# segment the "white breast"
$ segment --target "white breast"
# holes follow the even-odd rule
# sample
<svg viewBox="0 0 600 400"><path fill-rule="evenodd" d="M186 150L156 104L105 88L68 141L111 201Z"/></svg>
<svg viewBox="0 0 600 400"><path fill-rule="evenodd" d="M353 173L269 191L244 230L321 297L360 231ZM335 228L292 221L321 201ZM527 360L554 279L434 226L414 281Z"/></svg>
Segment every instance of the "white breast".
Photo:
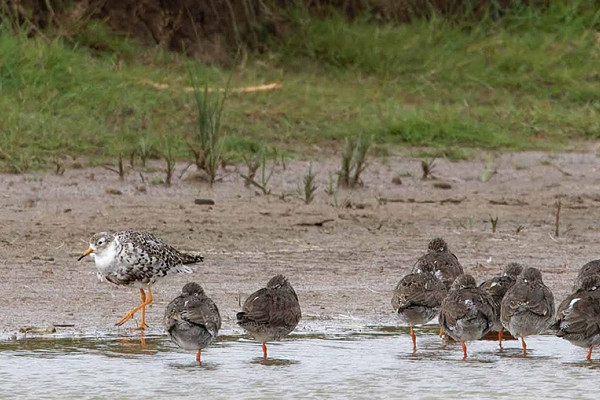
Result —
<svg viewBox="0 0 600 400"><path fill-rule="evenodd" d="M116 267L115 263L117 252L116 245L113 241L106 249L99 253L93 253L97 270L103 275L108 275L106 274Z"/></svg>

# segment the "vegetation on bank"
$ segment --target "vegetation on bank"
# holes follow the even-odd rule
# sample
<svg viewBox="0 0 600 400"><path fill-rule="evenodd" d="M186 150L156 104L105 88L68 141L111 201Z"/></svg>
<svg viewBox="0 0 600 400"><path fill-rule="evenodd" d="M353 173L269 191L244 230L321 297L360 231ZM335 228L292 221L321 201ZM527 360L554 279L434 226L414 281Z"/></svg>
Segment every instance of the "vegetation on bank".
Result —
<svg viewBox="0 0 600 400"><path fill-rule="evenodd" d="M570 149L571 144L600 137L600 11L593 0L553 1L547 10L521 7L498 18L484 17L477 21L451 22L441 18L418 19L408 24L376 24L365 18L348 19L335 16L319 19L302 12L293 13L297 33L280 38L270 38L263 53L243 53L233 71L200 64L181 55L143 46L109 32L101 23L91 21L76 37L24 36L2 24L0 36L0 171L22 172L37 168L52 168L66 157L83 157L93 163L165 158L194 161L194 139L199 135L199 95L213 95L217 103L223 92L203 92L205 84L211 90L231 86L219 118L219 154L226 160L239 160L267 150L299 154L321 151L341 153L346 138L371 137L373 154L384 154L400 147L427 147L432 154L458 158L467 156L469 149ZM239 93L236 89L281 81L281 90Z"/></svg>

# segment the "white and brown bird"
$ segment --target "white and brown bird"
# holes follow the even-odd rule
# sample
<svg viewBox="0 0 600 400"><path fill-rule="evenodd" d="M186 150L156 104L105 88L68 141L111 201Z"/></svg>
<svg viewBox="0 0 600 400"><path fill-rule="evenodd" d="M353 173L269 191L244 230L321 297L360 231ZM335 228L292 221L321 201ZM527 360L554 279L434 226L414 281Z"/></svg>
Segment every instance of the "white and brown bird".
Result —
<svg viewBox="0 0 600 400"><path fill-rule="evenodd" d="M523 270L523 265L516 263L509 263L504 269L500 276L495 276L482 282L479 287L491 295L496 305L496 314L497 318L496 322L492 328L493 331L497 332L500 350L502 351L503 327L500 321L500 314L501 302L507 291L512 287Z"/></svg>
<svg viewBox="0 0 600 400"><path fill-rule="evenodd" d="M456 278L441 305L439 320L444 332L453 339L461 342L463 353L463 359L467 359L467 349L466 342L481 339L494 325L496 319L495 304L491 296L486 292L477 286L474 277L465 273Z"/></svg>
<svg viewBox="0 0 600 400"><path fill-rule="evenodd" d="M502 326L506 329L515 337L520 337L524 355L527 355L527 346L525 340L526 336L537 334L549 326L553 320L555 310L554 297L551 291L543 282L541 272L535 268L526 268L519 276L516 282L507 292L502 300L501 305L500 317Z"/></svg>
<svg viewBox="0 0 600 400"><path fill-rule="evenodd" d="M391 303L399 319L409 325L411 337L413 345L413 352L416 352L416 337L414 333L413 326L422 325L427 323L439 315L441 304L446 295L447 291L443 283L435 275L424 273L412 273L403 277L394 289Z"/></svg>
<svg viewBox="0 0 600 400"><path fill-rule="evenodd" d="M267 359L267 348L266 344L268 341L279 340L294 330L301 319L301 311L298 296L289 282L283 275L277 275L270 279L265 288L260 289L249 296L243 305L243 311L237 314L237 323L258 341L262 343L263 357Z"/></svg>
<svg viewBox="0 0 600 400"><path fill-rule="evenodd" d="M158 279L172 273L191 273L192 271L187 265L204 261L202 256L184 253L174 248L152 233L139 231L122 231L113 234L105 232L98 233L92 236L88 249L80 256L78 261L90 254L94 259L98 276L102 280L121 286L135 286L140 287L141 303L129 311L115 325L120 326L132 318L137 311L141 310L141 322L137 329L144 330L147 326L145 319L145 309L153 300L151 286Z"/></svg>
<svg viewBox="0 0 600 400"><path fill-rule="evenodd" d="M587 360L591 360L592 353L594 346L600 345L600 274L592 274L580 280L578 290L564 299L557 309L557 321L553 326L557 331L556 335L567 340L576 346L588 349Z"/></svg>
<svg viewBox="0 0 600 400"><path fill-rule="evenodd" d="M172 300L167 306L164 317L164 324L170 339L181 348L192 351L197 351L196 357L196 361L200 362L202 349L208 347L216 338L221 327L221 319L218 308L211 298L207 296L205 292L201 286L194 282L186 284L183 288L181 294Z"/></svg>
<svg viewBox="0 0 600 400"><path fill-rule="evenodd" d="M441 238L435 238L428 243L428 252L419 258L412 269L412 273L430 273L434 275L443 282L446 288L449 289L456 277L464 273L463 269L457 258L449 249L445 240Z"/></svg>

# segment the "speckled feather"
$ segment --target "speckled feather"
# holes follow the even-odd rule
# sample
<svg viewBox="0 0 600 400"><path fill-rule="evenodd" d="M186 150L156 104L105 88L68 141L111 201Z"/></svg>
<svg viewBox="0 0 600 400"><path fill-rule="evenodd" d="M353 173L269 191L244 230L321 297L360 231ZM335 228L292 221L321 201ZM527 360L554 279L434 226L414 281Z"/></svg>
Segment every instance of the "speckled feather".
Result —
<svg viewBox="0 0 600 400"><path fill-rule="evenodd" d="M496 306L491 296L480 288L476 286L474 278L470 275L463 274L456 279L446 297L442 302L439 320L444 332L454 339L460 341L475 340L479 339L491 329L496 320Z"/></svg>
<svg viewBox="0 0 600 400"><path fill-rule="evenodd" d="M558 328L556 335L565 339L577 346L587 348L598 345L600 345L600 287L590 291L582 290L575 294L568 297L561 305L559 309L559 319L556 325Z"/></svg>
<svg viewBox="0 0 600 400"><path fill-rule="evenodd" d="M285 277L281 275L277 275L270 280L265 288L260 289L249 296L244 303L242 312L237 313L237 323L249 333L260 341L277 340L293 331L301 319L301 311L298 298L293 288Z"/></svg>
<svg viewBox="0 0 600 400"><path fill-rule="evenodd" d="M573 290L574 292L581 288L583 280L587 277L594 275L600 275L600 260L592 260L584 265L579 271L574 283Z"/></svg>
<svg viewBox="0 0 600 400"><path fill-rule="evenodd" d="M420 273L417 274L413 273L405 276L401 279L394 290L391 302L394 309L398 314L399 318L412 326L427 323L438 315L441 304L447 292L443 283L433 275Z"/></svg>
<svg viewBox="0 0 600 400"><path fill-rule="evenodd" d="M560 304L557 309L555 322L551 327L557 331L557 336L564 338L579 346L586 347L590 346L589 342L595 339L600 345L600 309L600 275L596 274L591 274L581 279L578 290L566 297Z"/></svg>
<svg viewBox="0 0 600 400"><path fill-rule="evenodd" d="M204 261L203 257L184 253L177 250L152 233L135 231L121 231L112 235L104 233L100 233L92 237L91 244L95 243L102 235L114 241L116 255L109 269L105 271L99 271L99 275L105 280L118 285L128 285L133 283L152 284L159 278L171 273L186 272L192 272L185 264L192 264Z"/></svg>
<svg viewBox="0 0 600 400"><path fill-rule="evenodd" d="M505 268L501 276L496 276L482 282L479 287L490 295L494 301L496 313L496 322L493 329L497 331L501 330L502 326L500 320L500 314L501 302L507 291L513 286L517 279L523 268L520 264L514 263L510 263Z"/></svg>
<svg viewBox="0 0 600 400"><path fill-rule="evenodd" d="M507 291L501 303L501 322L504 328L511 332L515 337L522 337L538 333L542 330L546 328L553 318L555 309L554 300L554 296L548 287L542 281L541 273L536 268L526 268L518 278L514 285Z"/></svg>
<svg viewBox="0 0 600 400"><path fill-rule="evenodd" d="M449 251L447 244L442 238L435 238L428 244L428 252L419 258L412 269L412 273L429 273L433 274L441 280L448 289L449 289L456 277L464 273L463 269L456 256Z"/></svg>
<svg viewBox="0 0 600 400"><path fill-rule="evenodd" d="M187 350L196 350L207 347L216 337L221 327L221 319L219 311L215 303L207 296L202 288L197 283L189 283L184 286L181 294L171 301L166 308L164 319L164 324L170 338L175 343L180 347Z"/></svg>

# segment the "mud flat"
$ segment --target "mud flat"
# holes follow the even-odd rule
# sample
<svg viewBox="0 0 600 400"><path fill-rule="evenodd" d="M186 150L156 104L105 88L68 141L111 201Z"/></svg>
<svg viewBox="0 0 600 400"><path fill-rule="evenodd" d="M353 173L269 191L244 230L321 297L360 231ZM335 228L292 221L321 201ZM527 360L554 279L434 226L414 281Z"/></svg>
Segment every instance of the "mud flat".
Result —
<svg viewBox="0 0 600 400"><path fill-rule="evenodd" d="M296 160L276 167L268 186L273 194L265 196L245 184L238 172L245 173L244 166L229 166L213 189L186 173L168 188L155 182L163 175L157 164L155 171L130 172L122 183L115 174L102 168L67 169L64 174L0 175L0 333L19 336L18 328L56 326L59 332L115 334L128 328L114 328L114 323L140 299L137 290L98 282L92 260L77 262L77 255L87 248L87 239L97 231L129 229L151 230L181 249L201 252L207 261L195 267L195 274L171 276L154 285L155 301L148 314L150 333L162 333L162 314L167 303L190 279L201 283L220 308L226 330L236 333L234 316L244 298L278 272L287 275L299 294L304 316L299 332L322 331L332 326L395 325L390 304L392 288L426 248L428 240L436 236L444 237L467 271L479 280L500 271L505 264L514 260L541 270L558 303L566 294L579 267L598 256L598 221L600 217L600 178L598 157L593 153L552 154L529 152L502 155L492 160L458 161L436 160L433 179L421 180L420 159L392 158L374 160L364 174L364 187L354 190L338 190L335 195L326 193L330 173L335 176L338 159L323 159L311 162L320 187L312 204L305 205L299 190L310 163ZM555 235L556 200L561 199L560 236ZM496 173L484 183L481 179L487 169ZM497 232L492 233L490 219L498 217ZM215 205L194 203L198 199L213 199ZM186 167L179 164L175 177Z"/></svg>

